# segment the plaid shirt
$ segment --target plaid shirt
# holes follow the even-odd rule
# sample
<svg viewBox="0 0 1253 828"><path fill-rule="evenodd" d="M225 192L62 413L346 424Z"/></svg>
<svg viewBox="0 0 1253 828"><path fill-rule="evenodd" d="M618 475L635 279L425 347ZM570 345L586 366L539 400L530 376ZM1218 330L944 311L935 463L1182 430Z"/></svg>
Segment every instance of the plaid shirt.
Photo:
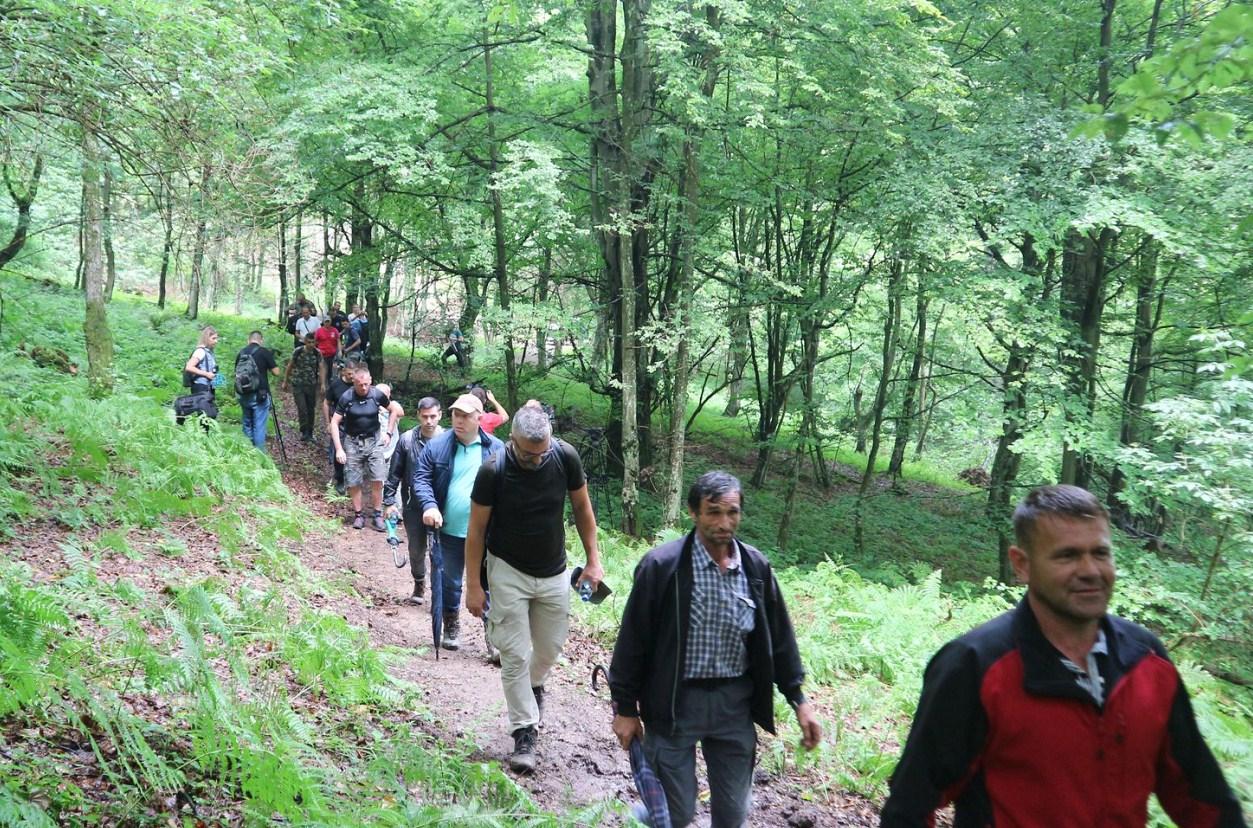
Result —
<svg viewBox="0 0 1253 828"><path fill-rule="evenodd" d="M731 557L725 573L711 557L701 541L699 533L695 533L692 552L693 586L690 613L690 624L683 675L684 679L727 678L743 675L748 669L748 654L745 640L755 627L755 606L741 563L737 546L732 542Z"/></svg>

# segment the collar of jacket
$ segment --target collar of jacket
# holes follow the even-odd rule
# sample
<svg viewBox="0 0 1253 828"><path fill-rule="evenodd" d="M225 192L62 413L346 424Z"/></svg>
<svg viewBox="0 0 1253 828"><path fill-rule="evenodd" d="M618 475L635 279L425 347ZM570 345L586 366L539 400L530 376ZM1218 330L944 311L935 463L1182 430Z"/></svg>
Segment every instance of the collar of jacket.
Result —
<svg viewBox="0 0 1253 828"><path fill-rule="evenodd" d="M1024 674L1024 689L1034 695L1081 699L1096 705L1089 693L1076 683L1074 676L1061 660L1062 654L1044 635L1025 595L1014 611L1013 627L1015 640L1022 655ZM1109 652L1105 660L1106 670L1102 675L1104 682L1104 698L1108 701L1116 685L1136 663L1149 653L1149 649L1144 643L1129 636L1119 619L1107 613L1099 621L1105 633Z"/></svg>

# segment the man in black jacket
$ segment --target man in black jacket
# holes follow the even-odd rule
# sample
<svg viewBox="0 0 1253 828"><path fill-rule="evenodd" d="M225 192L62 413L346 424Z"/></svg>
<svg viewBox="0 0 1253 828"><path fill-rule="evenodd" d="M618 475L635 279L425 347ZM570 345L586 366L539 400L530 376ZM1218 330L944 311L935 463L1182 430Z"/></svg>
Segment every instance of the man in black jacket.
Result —
<svg viewBox="0 0 1253 828"><path fill-rule="evenodd" d="M423 397L418 404L418 425L402 434L391 458L388 478L382 491L386 517L399 517L402 513L402 509L396 505L398 491L403 510L403 520L407 537L411 573L414 579L414 590L406 603L417 605L423 604L426 573L427 528L422 521L421 503L413 496L411 478L417 467L419 456L429 441L443 431L440 422L442 411L439 401L433 397Z"/></svg>
<svg viewBox="0 0 1253 828"><path fill-rule="evenodd" d="M672 823L677 827L692 822L696 804L695 745L700 741L708 772L712 828L737 828L747 823L756 743L754 723L774 734L772 683L778 687L795 711L805 748L815 747L821 738L821 728L801 689L804 674L793 630L778 583L762 553L734 537L741 518L742 488L735 476L717 470L700 476L688 491L688 508L696 527L687 536L652 549L637 566L610 669L610 685L615 706L613 730L623 748L642 737L644 752L665 790Z"/></svg>

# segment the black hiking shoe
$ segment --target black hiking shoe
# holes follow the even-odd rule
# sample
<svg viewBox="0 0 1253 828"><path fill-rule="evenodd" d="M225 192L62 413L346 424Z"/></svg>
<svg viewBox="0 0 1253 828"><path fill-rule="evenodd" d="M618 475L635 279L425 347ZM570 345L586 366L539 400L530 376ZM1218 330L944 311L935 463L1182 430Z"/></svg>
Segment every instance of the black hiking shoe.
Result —
<svg viewBox="0 0 1253 828"><path fill-rule="evenodd" d="M523 727L513 732L514 744L514 749L509 758L509 765L514 772L528 774L534 772L537 762L536 747L537 734L536 727Z"/></svg>
<svg viewBox="0 0 1253 828"><path fill-rule="evenodd" d="M356 530L360 530L364 528L365 522L365 518L363 512L356 512L355 517L352 523L352 528Z"/></svg>
<svg viewBox="0 0 1253 828"><path fill-rule="evenodd" d="M372 517L371 525L374 530L380 532L386 532L386 525L380 511L375 511Z"/></svg>
<svg viewBox="0 0 1253 828"><path fill-rule="evenodd" d="M405 603L412 605L421 605L425 603L424 595L425 589L424 582L415 582L412 595L405 599Z"/></svg>
<svg viewBox="0 0 1253 828"><path fill-rule="evenodd" d="M535 699L538 711L539 726L543 727L544 719L544 688L542 685L537 687L532 687L532 691Z"/></svg>

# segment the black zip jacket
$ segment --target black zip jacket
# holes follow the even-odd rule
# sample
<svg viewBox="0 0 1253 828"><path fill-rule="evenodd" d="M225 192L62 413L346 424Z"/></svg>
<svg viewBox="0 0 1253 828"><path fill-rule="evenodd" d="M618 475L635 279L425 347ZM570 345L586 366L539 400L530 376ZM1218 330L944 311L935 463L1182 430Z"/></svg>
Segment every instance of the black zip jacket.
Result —
<svg viewBox="0 0 1253 828"><path fill-rule="evenodd" d="M403 510L418 510L419 504L412 497L412 474L416 470L419 457L428 440L423 439L419 426L415 426L401 435L390 462L389 475L383 489L383 506L395 506L398 492ZM434 440L438 433L429 439Z"/></svg>
<svg viewBox="0 0 1253 828"><path fill-rule="evenodd" d="M641 717L647 727L660 727L669 733L673 729L689 627L693 576L692 571L693 533L650 550L637 566L611 662L609 682L618 715ZM759 550L736 539L741 562L756 606L756 625L748 640L749 670L754 686L751 709L754 722L770 733L774 733L772 684L776 686L794 707L805 700L801 690L804 674L795 637L782 594L768 562Z"/></svg>

